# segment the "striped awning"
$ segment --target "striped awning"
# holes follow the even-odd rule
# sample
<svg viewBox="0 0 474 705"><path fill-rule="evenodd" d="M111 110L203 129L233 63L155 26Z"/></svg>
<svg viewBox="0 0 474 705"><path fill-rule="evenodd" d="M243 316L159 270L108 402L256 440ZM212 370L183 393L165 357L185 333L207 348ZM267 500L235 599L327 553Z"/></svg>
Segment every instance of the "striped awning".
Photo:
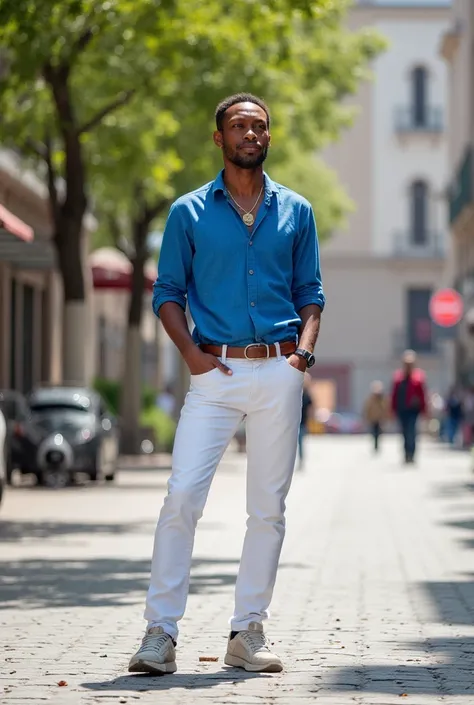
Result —
<svg viewBox="0 0 474 705"><path fill-rule="evenodd" d="M34 233L33 229L12 213L2 205L0 203L0 229L5 231L13 235L26 242L31 242L34 238Z"/></svg>

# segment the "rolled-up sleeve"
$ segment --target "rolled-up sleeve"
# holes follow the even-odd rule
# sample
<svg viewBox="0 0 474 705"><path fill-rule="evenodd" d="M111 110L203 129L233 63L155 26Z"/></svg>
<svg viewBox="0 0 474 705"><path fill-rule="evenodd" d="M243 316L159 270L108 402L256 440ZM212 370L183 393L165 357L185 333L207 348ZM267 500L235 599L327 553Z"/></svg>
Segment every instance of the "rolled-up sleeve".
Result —
<svg viewBox="0 0 474 705"><path fill-rule="evenodd" d="M293 276L292 293L293 303L297 312L307 305L316 304L323 310L325 303L325 297L323 291L320 267L319 247L316 224L312 208L309 204L302 207L300 215L300 226L295 241L293 253Z"/></svg>
<svg viewBox="0 0 474 705"><path fill-rule="evenodd" d="M187 290L192 268L193 248L189 233L186 229L182 211L183 206L176 203L170 209L164 232L158 265L158 276L154 284L153 290L152 305L154 313L159 317L159 310L164 303L172 301L178 303L185 311Z"/></svg>

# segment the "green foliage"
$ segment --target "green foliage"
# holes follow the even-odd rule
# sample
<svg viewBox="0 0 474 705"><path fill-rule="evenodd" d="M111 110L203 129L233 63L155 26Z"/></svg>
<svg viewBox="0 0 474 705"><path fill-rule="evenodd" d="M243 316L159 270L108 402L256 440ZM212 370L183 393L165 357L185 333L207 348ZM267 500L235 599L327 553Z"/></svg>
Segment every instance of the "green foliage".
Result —
<svg viewBox="0 0 474 705"><path fill-rule="evenodd" d="M96 378L93 383L93 388L101 395L109 410L113 415L118 416L120 408L121 382L104 378ZM153 388L144 385L141 392L141 405L143 410L147 411L155 407L155 401L157 393Z"/></svg>
<svg viewBox="0 0 474 705"><path fill-rule="evenodd" d="M328 238L333 230L344 226L347 213L354 209L354 204L339 184L336 173L324 164L321 159L307 152L295 151L290 158L283 162L277 163L271 171L272 176L275 180L296 191L309 200L315 212L317 221L318 235L321 241Z"/></svg>
<svg viewBox="0 0 474 705"><path fill-rule="evenodd" d="M163 452L171 452L173 445L176 428L176 424L174 420L169 417L162 409L156 407L143 410L140 417L140 423L142 427L148 427L152 428L158 445L158 449Z"/></svg>
<svg viewBox="0 0 474 705"><path fill-rule="evenodd" d="M140 416L140 427L150 427L153 431L160 451L167 452L171 452L176 428L176 422L161 409L157 407L155 403L156 397L156 391L150 387L144 386L142 389L142 408ZM115 416L119 417L120 403L120 399L122 384L116 381L103 378L96 378L93 383L93 387L103 398L109 412Z"/></svg>
<svg viewBox="0 0 474 705"><path fill-rule="evenodd" d="M120 383L113 380L102 378L96 378L93 382L93 388L100 394L104 401L109 412L115 416L118 416L119 412L120 392Z"/></svg>

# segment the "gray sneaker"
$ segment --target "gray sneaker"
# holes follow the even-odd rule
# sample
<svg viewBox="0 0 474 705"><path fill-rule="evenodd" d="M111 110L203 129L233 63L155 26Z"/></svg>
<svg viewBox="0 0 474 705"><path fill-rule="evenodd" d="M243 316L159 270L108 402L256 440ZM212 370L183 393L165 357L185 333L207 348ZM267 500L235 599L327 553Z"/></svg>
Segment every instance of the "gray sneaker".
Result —
<svg viewBox="0 0 474 705"><path fill-rule="evenodd" d="M229 638L227 652L225 658L225 664L236 667L239 667L251 672L279 672L283 670L283 665L279 657L270 650L268 642L264 634L262 624L255 622L250 622L248 630L239 631L233 639Z"/></svg>
<svg viewBox="0 0 474 705"><path fill-rule="evenodd" d="M129 664L128 671L132 672L149 673L155 675L162 675L175 672L177 670L175 649L172 638L165 632L162 627L150 627L143 638L142 643L139 649L131 659Z"/></svg>

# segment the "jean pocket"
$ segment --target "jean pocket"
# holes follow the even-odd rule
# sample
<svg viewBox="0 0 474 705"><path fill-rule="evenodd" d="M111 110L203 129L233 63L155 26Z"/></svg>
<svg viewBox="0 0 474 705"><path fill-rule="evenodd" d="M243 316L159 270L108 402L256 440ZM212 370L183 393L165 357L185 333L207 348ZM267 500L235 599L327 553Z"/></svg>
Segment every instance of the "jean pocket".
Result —
<svg viewBox="0 0 474 705"><path fill-rule="evenodd" d="M191 381L194 381L192 382L207 380L214 376L216 373L220 374L224 374L218 369L220 368L215 367L208 371L203 373L194 375L190 375Z"/></svg>
<svg viewBox="0 0 474 705"><path fill-rule="evenodd" d="M287 358L284 358L284 362L287 367L303 380L306 373L294 367L288 362Z"/></svg>

